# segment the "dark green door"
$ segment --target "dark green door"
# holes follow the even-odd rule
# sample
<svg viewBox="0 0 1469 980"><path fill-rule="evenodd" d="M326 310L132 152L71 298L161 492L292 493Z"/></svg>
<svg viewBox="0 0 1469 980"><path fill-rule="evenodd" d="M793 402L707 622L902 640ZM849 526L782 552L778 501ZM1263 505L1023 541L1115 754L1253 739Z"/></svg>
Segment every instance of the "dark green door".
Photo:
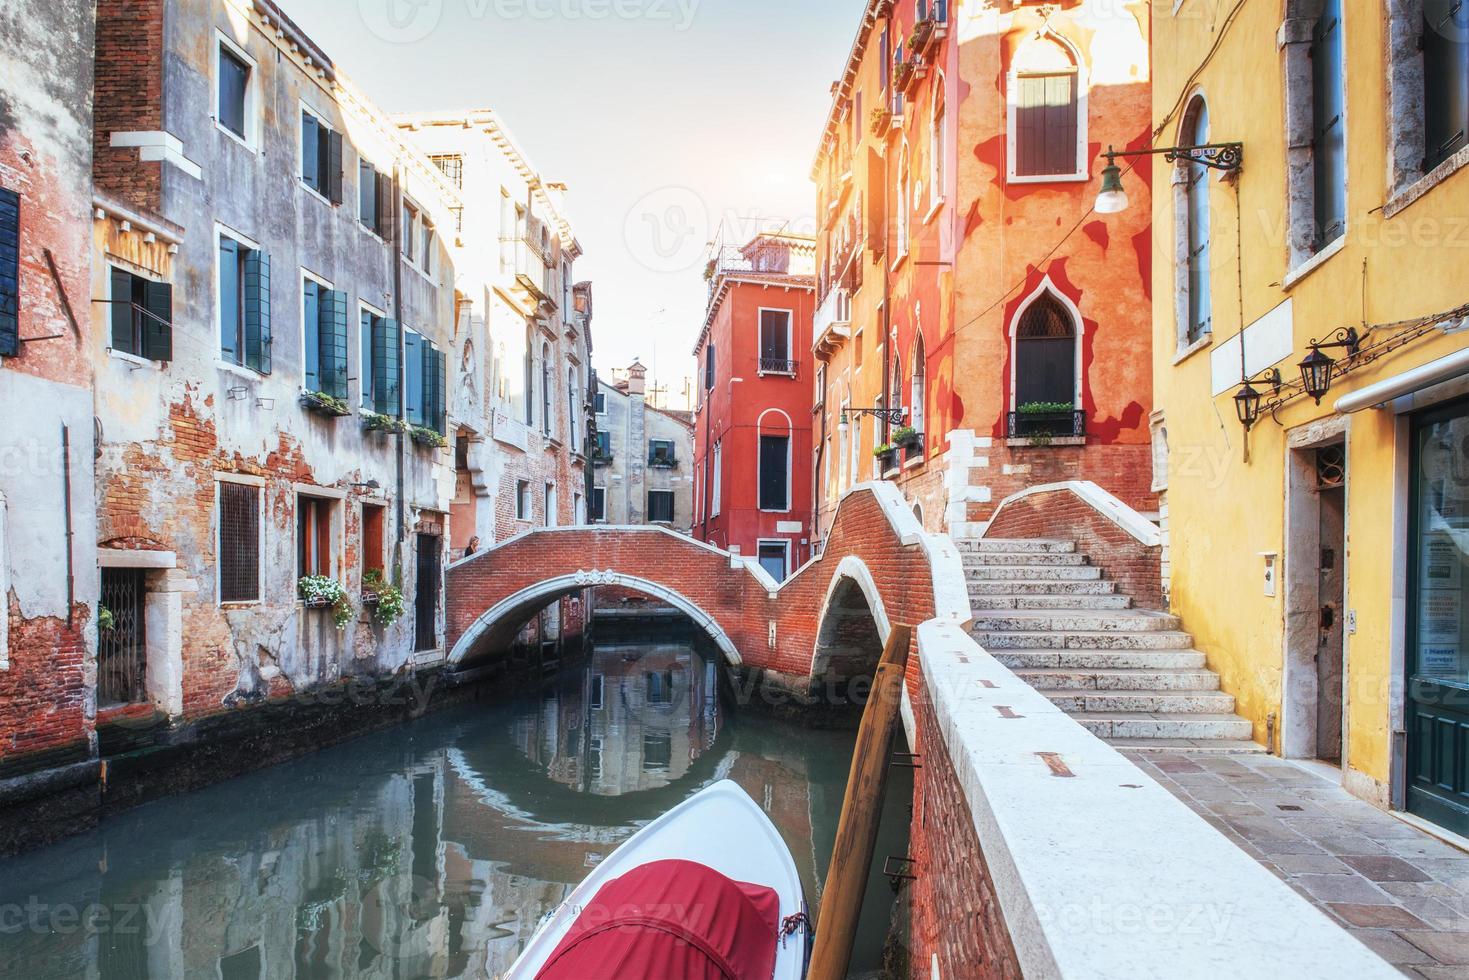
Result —
<svg viewBox="0 0 1469 980"><path fill-rule="evenodd" d="M1469 834L1469 633L1469 464L1469 402L1458 402L1414 418L1413 431L1411 546L1407 671L1408 810L1461 834Z"/></svg>

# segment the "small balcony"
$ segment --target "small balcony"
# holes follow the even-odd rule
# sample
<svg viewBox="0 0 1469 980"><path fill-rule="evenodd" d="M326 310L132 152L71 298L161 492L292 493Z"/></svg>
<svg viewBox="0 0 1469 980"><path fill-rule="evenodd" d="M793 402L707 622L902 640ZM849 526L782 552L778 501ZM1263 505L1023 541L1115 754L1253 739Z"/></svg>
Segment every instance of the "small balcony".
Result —
<svg viewBox="0 0 1469 980"><path fill-rule="evenodd" d="M521 297L535 307L546 303L554 308L555 302L551 270L538 242L533 242L526 233L518 237L501 240L502 271L513 273L515 278L514 287Z"/></svg>
<svg viewBox="0 0 1469 980"><path fill-rule="evenodd" d="M670 454L655 452L650 452L647 459L647 464L650 468L674 470L679 468L679 462L676 456Z"/></svg>
<svg viewBox="0 0 1469 980"><path fill-rule="evenodd" d="M1008 443L1012 445L1041 447L1055 445L1084 445L1086 433L1086 417L1084 411L1045 407L1010 412L1008 416Z"/></svg>
<svg viewBox="0 0 1469 980"><path fill-rule="evenodd" d="M772 375L785 376L794 378L797 374L797 362L784 357L761 357L759 361L758 374L763 375Z"/></svg>
<svg viewBox="0 0 1469 980"><path fill-rule="evenodd" d="M851 294L844 288L838 287L830 290L814 318L814 351L820 356L829 356L837 351L851 336Z"/></svg>

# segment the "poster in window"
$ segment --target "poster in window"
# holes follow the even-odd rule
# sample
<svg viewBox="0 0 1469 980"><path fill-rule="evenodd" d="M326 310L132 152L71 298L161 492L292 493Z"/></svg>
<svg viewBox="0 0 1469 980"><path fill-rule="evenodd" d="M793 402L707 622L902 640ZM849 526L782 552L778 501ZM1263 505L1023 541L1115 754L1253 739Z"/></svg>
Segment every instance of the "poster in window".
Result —
<svg viewBox="0 0 1469 980"><path fill-rule="evenodd" d="M1419 673L1425 676L1466 679L1461 663L1462 594L1459 590L1433 589L1421 592L1419 631Z"/></svg>
<svg viewBox="0 0 1469 980"><path fill-rule="evenodd" d="M1426 589L1445 589L1458 590L1461 585L1461 573L1462 557L1455 541L1448 535L1440 534L1423 538L1423 552L1422 587Z"/></svg>

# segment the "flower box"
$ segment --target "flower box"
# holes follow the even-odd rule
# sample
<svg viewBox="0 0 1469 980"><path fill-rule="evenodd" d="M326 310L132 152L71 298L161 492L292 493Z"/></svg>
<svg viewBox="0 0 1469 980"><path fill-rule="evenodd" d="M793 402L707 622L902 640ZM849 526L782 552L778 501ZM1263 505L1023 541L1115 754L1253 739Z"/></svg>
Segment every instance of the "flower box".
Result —
<svg viewBox="0 0 1469 980"><path fill-rule="evenodd" d="M317 391L307 391L302 393L300 400L302 407L311 412L330 418L338 418L347 416L351 414L351 409L345 401L323 392Z"/></svg>
<svg viewBox="0 0 1469 980"><path fill-rule="evenodd" d="M870 128L873 135L879 138L885 136L892 124L893 114L889 108L880 106L873 109L870 115Z"/></svg>
<svg viewBox="0 0 1469 980"><path fill-rule="evenodd" d="M410 436L415 443L421 446L438 449L444 448L447 444L447 438L433 429L421 426L412 426L410 430Z"/></svg>
<svg viewBox="0 0 1469 980"><path fill-rule="evenodd" d="M405 420L398 417L363 411L362 416L364 430L385 435L407 434L412 427Z"/></svg>

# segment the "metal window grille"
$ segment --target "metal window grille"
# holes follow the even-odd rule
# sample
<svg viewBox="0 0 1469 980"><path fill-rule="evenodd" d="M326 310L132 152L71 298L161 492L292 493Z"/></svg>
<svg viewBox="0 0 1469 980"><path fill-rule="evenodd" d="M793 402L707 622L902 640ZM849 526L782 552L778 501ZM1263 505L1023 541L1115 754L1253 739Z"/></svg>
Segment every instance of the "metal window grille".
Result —
<svg viewBox="0 0 1469 980"><path fill-rule="evenodd" d="M260 598L259 569L260 509L259 488L250 485L222 482L219 486L219 553L220 601L225 602L256 601Z"/></svg>
<svg viewBox="0 0 1469 980"><path fill-rule="evenodd" d="M108 569L101 571L101 602L113 615L113 628L99 630L97 696L100 705L129 704L145 700L146 641L144 607L145 586L144 573L141 569Z"/></svg>

